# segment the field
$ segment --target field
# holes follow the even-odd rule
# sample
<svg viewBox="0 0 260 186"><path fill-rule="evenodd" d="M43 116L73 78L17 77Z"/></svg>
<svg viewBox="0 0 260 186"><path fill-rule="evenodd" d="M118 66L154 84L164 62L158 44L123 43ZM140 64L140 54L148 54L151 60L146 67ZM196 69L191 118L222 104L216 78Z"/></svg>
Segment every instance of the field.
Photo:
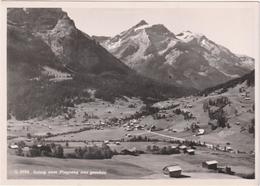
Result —
<svg viewBox="0 0 260 186"><path fill-rule="evenodd" d="M114 178L119 179L148 178L146 179L155 178L170 178L162 174L162 168L167 165L172 164L180 164L183 170L183 175L187 178L201 178L202 175L205 178L227 178L236 179L240 177L236 175L247 175L254 173L254 157L247 157L242 155L238 156L225 153L208 152L207 150L200 149L202 150L197 150L195 155L182 154L174 155L158 155L144 154L139 156L119 155L115 156L110 160L90 160L68 159L61 159L40 157L34 158L19 157L14 155L8 156L8 178L37 178L46 179L50 178L63 179L94 179L99 178L106 179L110 179ZM238 174L233 176L214 172L201 167L201 161L212 159L219 161L221 166L227 165L231 166L233 171L234 171ZM88 171L101 170L106 172L106 175L95 175L81 174L75 175L76 174L63 175L66 173L61 173L52 175L48 174L44 175L36 175L32 173L34 170L59 171L70 171L74 170L81 171ZM15 174L13 170L25 170L30 170L30 174ZM244 162L241 164L241 159Z"/></svg>
<svg viewBox="0 0 260 186"><path fill-rule="evenodd" d="M244 177L248 177L254 174L255 161L254 152L254 136L246 130L255 114L252 110L254 95L250 94L251 100L245 100L238 91L239 87L236 87L223 94L212 94L206 97L196 97L192 96L178 99L171 99L154 104L153 106L159 108L158 114L165 115L163 118L156 118L152 115L144 115L135 121L127 120L122 123L115 125L107 125L106 122L114 118L121 119L132 116L139 111L144 106L143 102L136 98L121 99L112 104L98 99L96 101L78 105L74 108L75 114L72 118L66 119L64 115L53 118L41 119L33 119L25 121L18 121L14 119L9 120L8 125L8 145L24 140L29 146L39 136L44 138L47 143L53 143L62 145L64 149L64 154L73 153L76 147L83 147L87 145L96 145L100 146L104 141L110 141L108 145L112 151L120 152L125 149L135 148L140 151L146 151L148 145L151 146L155 145L161 147L175 145L169 142L172 140L179 140L181 141L190 140L203 143L209 145L206 147L196 146L195 155L189 155L184 153L171 155L163 155L147 153L137 156L123 155L114 155L112 159L98 160L67 159L63 159L44 157L22 157L15 155L15 150L8 149L8 178L40 178L45 179L49 178L66 179L131 179L138 178L143 179L170 178L162 173L162 169L168 165L177 164L181 166L183 178L230 178L234 179ZM208 124L209 120L208 113L203 111L203 103L210 99L216 99L224 95L229 98L230 104L225 107L229 120L230 128L219 128L212 130ZM208 170L202 167L202 161L213 160L218 161L218 166L230 166L236 175L230 175ZM198 135L190 130L184 128L190 128L195 121L206 132L202 135ZM148 141L138 142L128 141L134 136L138 136L147 137L158 141ZM185 119L183 115L174 113L177 108L186 112L192 113L194 118L189 120ZM232 152L226 152L222 150L215 150L208 147L215 146L232 148ZM132 125L146 126L141 129L135 128L131 130L126 129ZM86 112L93 117L85 121L84 116ZM150 131L151 126L155 126L160 130ZM56 173L48 174L42 170L51 171L58 171ZM26 170L30 172L18 174L19 170ZM77 174L67 171L76 171L84 171ZM44 172L36 173L32 173L36 170L41 170ZM95 171L105 172L105 175L101 175ZM49 132L53 136L48 136ZM121 142L117 145L115 142Z"/></svg>

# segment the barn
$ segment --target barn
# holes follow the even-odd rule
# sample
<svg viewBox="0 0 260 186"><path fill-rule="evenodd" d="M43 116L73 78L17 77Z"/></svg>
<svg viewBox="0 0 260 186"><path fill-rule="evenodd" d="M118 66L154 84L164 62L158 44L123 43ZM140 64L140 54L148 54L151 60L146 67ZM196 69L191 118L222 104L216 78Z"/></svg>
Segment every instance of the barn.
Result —
<svg viewBox="0 0 260 186"><path fill-rule="evenodd" d="M14 149L18 149L19 147L19 146L15 144L11 144L9 147L9 148Z"/></svg>
<svg viewBox="0 0 260 186"><path fill-rule="evenodd" d="M187 149L187 153L190 155L195 155L195 150L193 149Z"/></svg>
<svg viewBox="0 0 260 186"><path fill-rule="evenodd" d="M181 167L176 164L177 165L170 165L163 168L163 172L165 175L169 175L169 177L173 177L177 178L181 176L182 169L181 168Z"/></svg>
<svg viewBox="0 0 260 186"><path fill-rule="evenodd" d="M202 162L202 167L210 169L217 170L217 166L218 162L215 160L210 160L212 161L208 161Z"/></svg>
<svg viewBox="0 0 260 186"><path fill-rule="evenodd" d="M179 146L178 148L184 152L186 152L187 148L187 146L183 145Z"/></svg>

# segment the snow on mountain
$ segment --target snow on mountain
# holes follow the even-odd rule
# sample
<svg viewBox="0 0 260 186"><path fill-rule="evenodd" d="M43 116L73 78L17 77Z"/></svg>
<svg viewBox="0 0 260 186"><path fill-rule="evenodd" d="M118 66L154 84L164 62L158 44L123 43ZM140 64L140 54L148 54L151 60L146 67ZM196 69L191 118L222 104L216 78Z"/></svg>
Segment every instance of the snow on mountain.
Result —
<svg viewBox="0 0 260 186"><path fill-rule="evenodd" d="M127 30L101 43L106 49L129 66L145 76L169 83L176 84L187 87L193 87L197 89L202 89L222 83L234 78L239 77L247 73L254 68L254 59L252 58L241 56L241 57L234 54L228 49L212 41L202 34L194 33L190 31L185 31L176 35L161 24L150 25L146 21L142 20L138 24Z"/></svg>
<svg viewBox="0 0 260 186"><path fill-rule="evenodd" d="M101 46L100 43L109 39L111 45L123 56L127 57L132 50L137 51L143 56L143 52L150 46L150 41L143 28L134 32L135 28L113 38L103 37L91 37L87 34L77 29L72 19L61 8L31 8L27 9L17 8L9 8L7 15L7 61L8 89L8 114L22 120L34 117L44 117L55 116L64 112L64 108L87 101L92 97L87 90L91 89L96 91L95 97L108 101L115 101L116 98L124 96L157 99L164 99L170 97L178 97L183 96L195 91L193 88L186 89L155 81L138 74L127 66ZM126 44L130 36L132 39L131 47ZM138 28L146 23L143 22L135 27ZM121 48L127 46L127 51ZM136 60L138 54L132 59ZM139 33L140 37L134 33Z"/></svg>
<svg viewBox="0 0 260 186"><path fill-rule="evenodd" d="M187 43L195 39L199 39L204 36L201 34L193 33L190 31L184 31L184 32L177 34L176 37L180 40Z"/></svg>
<svg viewBox="0 0 260 186"><path fill-rule="evenodd" d="M238 54L236 55L240 58L241 62L240 65L242 65L244 67L250 69L248 70L253 70L255 65L254 58L244 55L238 55Z"/></svg>

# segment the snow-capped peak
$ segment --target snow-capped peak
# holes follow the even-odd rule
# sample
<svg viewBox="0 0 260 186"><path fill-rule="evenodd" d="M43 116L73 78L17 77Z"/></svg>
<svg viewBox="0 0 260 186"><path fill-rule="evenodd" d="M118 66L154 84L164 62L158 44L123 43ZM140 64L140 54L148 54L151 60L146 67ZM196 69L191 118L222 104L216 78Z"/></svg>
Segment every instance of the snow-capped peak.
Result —
<svg viewBox="0 0 260 186"><path fill-rule="evenodd" d="M133 30L136 31L142 29L144 29L152 26L148 24L145 25L143 25L136 28Z"/></svg>
<svg viewBox="0 0 260 186"><path fill-rule="evenodd" d="M175 36L180 40L184 41L185 42L189 42L193 40L194 39L199 39L203 37L205 35L198 33L194 33L190 31L184 31L180 33Z"/></svg>
<svg viewBox="0 0 260 186"><path fill-rule="evenodd" d="M139 23L134 26L134 28L140 27L141 26L148 25L148 24L145 20L141 20Z"/></svg>

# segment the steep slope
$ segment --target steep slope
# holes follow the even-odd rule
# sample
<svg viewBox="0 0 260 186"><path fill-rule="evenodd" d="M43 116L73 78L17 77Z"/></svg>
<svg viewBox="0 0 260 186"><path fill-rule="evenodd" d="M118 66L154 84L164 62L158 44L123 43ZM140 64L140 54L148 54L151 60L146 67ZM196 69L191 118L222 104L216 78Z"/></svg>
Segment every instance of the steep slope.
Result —
<svg viewBox="0 0 260 186"><path fill-rule="evenodd" d="M235 151L251 153L255 150L254 142L255 130L255 84L254 82L255 78L255 72L251 70L251 72L239 78L234 79L212 88L207 89L196 95L172 100L172 99L154 104L154 105L162 110L157 114L160 116L164 115L166 117L159 118L154 117L154 122L150 118L149 122L151 125L155 125L159 128L167 129L161 132L166 135L188 139L203 141L210 144L219 145L223 149L228 146ZM199 129L203 129L203 133L198 136ZM144 121L145 124L148 121Z"/></svg>
<svg viewBox="0 0 260 186"><path fill-rule="evenodd" d="M254 69L254 59L246 56L242 56L236 55L230 51L230 50L222 46L217 44L205 36L201 34L195 34L189 31L186 31L181 33L177 35L177 38L181 40L190 45L190 47L194 47L199 46L196 50L201 53L201 54L209 63L212 67L214 67L227 76L235 78L245 74Z"/></svg>
<svg viewBox="0 0 260 186"><path fill-rule="evenodd" d="M150 25L143 20L140 23L112 38L108 38L107 40L99 40L102 45L118 58L122 60L125 64L148 77L184 87L193 87L197 89L202 89L222 83L234 78L239 77L247 73L254 68L254 63L252 58L245 58L237 56L224 47L216 44L203 35L193 33L189 31L176 35L170 31L163 25L159 24L155 25Z"/></svg>
<svg viewBox="0 0 260 186"><path fill-rule="evenodd" d="M149 97L160 99L164 99L170 96L179 96L190 93L188 90L153 81L136 74L136 73L116 58L89 36L76 28L74 23L65 12L57 8L34 8L28 9L12 8L8 10L7 40L8 82L8 114L17 117L17 119L25 119L40 116L50 116L59 114L66 111L66 107L73 106L78 103L92 100L90 94L91 90L95 89L95 96L110 101L114 101L116 97L127 96L133 96L142 98Z"/></svg>

